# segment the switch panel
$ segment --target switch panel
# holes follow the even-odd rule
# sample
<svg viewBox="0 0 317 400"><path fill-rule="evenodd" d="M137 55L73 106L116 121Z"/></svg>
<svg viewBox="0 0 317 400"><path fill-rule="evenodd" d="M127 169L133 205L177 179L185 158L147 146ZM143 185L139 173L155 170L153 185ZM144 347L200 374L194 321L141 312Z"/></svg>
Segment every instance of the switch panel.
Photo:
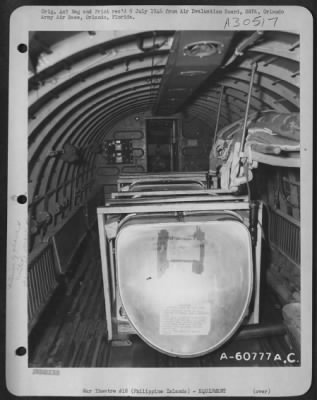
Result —
<svg viewBox="0 0 317 400"><path fill-rule="evenodd" d="M128 164L133 163L133 151L132 140L128 139L122 139L118 140L108 140L104 141L104 151L108 164Z"/></svg>

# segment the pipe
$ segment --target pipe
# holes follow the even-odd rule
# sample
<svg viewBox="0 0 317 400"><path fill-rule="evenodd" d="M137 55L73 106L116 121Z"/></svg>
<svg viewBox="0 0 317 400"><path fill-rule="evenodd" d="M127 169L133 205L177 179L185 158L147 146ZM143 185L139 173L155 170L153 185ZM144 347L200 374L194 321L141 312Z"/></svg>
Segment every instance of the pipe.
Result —
<svg viewBox="0 0 317 400"><path fill-rule="evenodd" d="M215 131L214 136L214 144L215 144L217 136L219 123L221 110L223 94L224 94L224 86L221 86L221 89L219 101L217 115Z"/></svg>
<svg viewBox="0 0 317 400"><path fill-rule="evenodd" d="M245 340L264 337L269 336L281 336L286 334L286 328L283 323L278 323L280 324L272 324L256 325L252 325L244 327L240 330L236 337L236 340Z"/></svg>
<svg viewBox="0 0 317 400"><path fill-rule="evenodd" d="M245 139L246 137L247 123L252 93L254 78L257 67L257 62L252 65L250 83L249 88L247 101L245 114L244 119L242 135L239 152L241 158L241 154L244 150Z"/></svg>

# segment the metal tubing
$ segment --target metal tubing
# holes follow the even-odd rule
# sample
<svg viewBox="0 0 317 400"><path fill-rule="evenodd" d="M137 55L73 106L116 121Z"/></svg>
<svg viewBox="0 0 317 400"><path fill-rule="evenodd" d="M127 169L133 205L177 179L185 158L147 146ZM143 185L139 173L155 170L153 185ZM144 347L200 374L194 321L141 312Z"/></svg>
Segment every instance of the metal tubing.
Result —
<svg viewBox="0 0 317 400"><path fill-rule="evenodd" d="M243 130L240 146L239 154L241 155L241 154L244 150L244 146L246 135L247 122L248 118L249 111L251 99L252 92L254 79L255 74L257 67L257 63L254 63L252 66L252 70L251 75L249 88L247 101L245 115L244 117Z"/></svg>
<svg viewBox="0 0 317 400"><path fill-rule="evenodd" d="M140 203L134 205L132 201L131 204L119 205L112 205L104 207L97 207L97 215L120 214L135 213L139 212L146 213L169 212L182 211L206 211L233 210L249 210L249 203L245 200L240 201L238 198L237 200L229 202L224 201L215 203L210 201L203 202L179 203L165 203L159 202L155 204L146 204ZM209 200L213 198L211 197Z"/></svg>
<svg viewBox="0 0 317 400"><path fill-rule="evenodd" d="M246 340L250 339L263 337L268 336L275 336L282 335L286 334L286 329L283 323L282 323L277 324L255 325L253 325L245 327L237 334L236 339L239 340Z"/></svg>
<svg viewBox="0 0 317 400"><path fill-rule="evenodd" d="M219 101L217 114L216 125L214 135L214 144L215 144L217 136L219 123L221 111L222 101L223 96L224 92L224 86L221 86L221 89Z"/></svg>

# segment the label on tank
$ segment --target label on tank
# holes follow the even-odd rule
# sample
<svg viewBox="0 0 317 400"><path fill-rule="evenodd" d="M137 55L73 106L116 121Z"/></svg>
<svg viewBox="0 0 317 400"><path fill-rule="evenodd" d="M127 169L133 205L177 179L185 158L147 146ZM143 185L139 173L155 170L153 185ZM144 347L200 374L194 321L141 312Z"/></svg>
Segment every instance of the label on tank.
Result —
<svg viewBox="0 0 317 400"><path fill-rule="evenodd" d="M181 260L185 261L200 260L200 242L195 239L191 237L171 237L168 242L167 251L167 259L172 261L173 260Z"/></svg>
<svg viewBox="0 0 317 400"><path fill-rule="evenodd" d="M161 309L160 316L160 334L172 336L179 335L193 336L200 335L208 335L210 328L210 303L201 303L199 304L187 304L171 305Z"/></svg>

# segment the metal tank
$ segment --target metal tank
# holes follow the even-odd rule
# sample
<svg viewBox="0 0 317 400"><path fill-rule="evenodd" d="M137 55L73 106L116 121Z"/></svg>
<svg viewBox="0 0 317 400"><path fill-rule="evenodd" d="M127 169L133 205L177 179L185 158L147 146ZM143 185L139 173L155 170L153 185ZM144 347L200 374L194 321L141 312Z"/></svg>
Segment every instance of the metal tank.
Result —
<svg viewBox="0 0 317 400"><path fill-rule="evenodd" d="M115 243L118 287L124 310L130 322L140 337L152 347L171 356L184 357L195 357L213 351L227 341L237 330L248 313L248 309L253 287L252 249L249 231L236 213L220 211L206 214L194 213L180 217L176 214L137 215L126 218L119 228Z"/></svg>

